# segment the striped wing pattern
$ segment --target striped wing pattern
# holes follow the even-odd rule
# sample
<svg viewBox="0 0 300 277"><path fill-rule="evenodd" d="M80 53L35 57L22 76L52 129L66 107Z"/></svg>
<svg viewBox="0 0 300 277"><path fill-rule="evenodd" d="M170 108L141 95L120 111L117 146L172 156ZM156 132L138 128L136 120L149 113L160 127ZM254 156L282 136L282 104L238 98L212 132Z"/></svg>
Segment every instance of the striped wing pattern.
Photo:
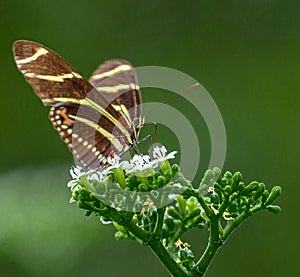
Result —
<svg viewBox="0 0 300 277"><path fill-rule="evenodd" d="M93 74L89 81L95 88L98 91L113 105L119 106L124 105L130 112L131 118L140 118L141 114L141 100L139 87L137 83L136 75L132 66L128 61L124 60L110 60L99 66L99 67ZM130 93L131 97L128 97L128 90Z"/></svg>
<svg viewBox="0 0 300 277"><path fill-rule="evenodd" d="M104 168L108 166L107 156L116 154L121 155L135 143L138 134L134 127L133 118L140 118L140 111L138 107L140 103L140 93L132 67L128 62L120 60L113 60L107 62L96 70L90 82L84 79L80 74L58 55L51 50L35 42L21 40L15 42L13 48L15 60L18 68L40 98L45 106L51 106L49 117L54 127L73 153L81 166L90 169ZM126 86L130 89L120 90L119 84ZM127 109L133 110L132 116L128 114Z"/></svg>

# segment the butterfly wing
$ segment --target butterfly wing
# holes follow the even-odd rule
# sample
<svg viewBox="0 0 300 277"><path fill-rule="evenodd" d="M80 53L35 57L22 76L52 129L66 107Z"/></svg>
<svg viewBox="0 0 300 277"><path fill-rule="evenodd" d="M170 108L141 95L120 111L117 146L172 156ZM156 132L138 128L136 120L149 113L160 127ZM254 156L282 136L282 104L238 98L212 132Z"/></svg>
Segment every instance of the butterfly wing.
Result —
<svg viewBox="0 0 300 277"><path fill-rule="evenodd" d="M99 93L103 95L122 116L126 120L128 125L134 125L134 121L141 119L141 97L140 90L138 84L136 75L133 67L128 61L119 59L117 60L111 60L107 61L99 66L97 70L94 72L89 81Z"/></svg>
<svg viewBox="0 0 300 277"><path fill-rule="evenodd" d="M57 97L68 97L80 99L85 98L89 91L93 89L92 85L79 74L66 62L59 56L51 50L37 43L23 40L15 41L13 48L14 56L18 68L23 74L26 79L31 85L36 93L41 99L45 105L53 105L59 101L53 100Z"/></svg>
<svg viewBox="0 0 300 277"><path fill-rule="evenodd" d="M79 163L86 168L97 168L108 166L107 157L110 154L121 154L129 148L128 143L131 144L130 135L126 129L118 120L120 114L109 103L102 94L94 90L93 86L86 80L71 66L53 51L37 43L25 40L15 41L13 48L14 56L18 68L33 88L35 92L46 106L52 106L50 112L50 119L63 140L65 141L69 148L75 155ZM121 135L122 138L126 137L126 142L113 135L113 130Z"/></svg>

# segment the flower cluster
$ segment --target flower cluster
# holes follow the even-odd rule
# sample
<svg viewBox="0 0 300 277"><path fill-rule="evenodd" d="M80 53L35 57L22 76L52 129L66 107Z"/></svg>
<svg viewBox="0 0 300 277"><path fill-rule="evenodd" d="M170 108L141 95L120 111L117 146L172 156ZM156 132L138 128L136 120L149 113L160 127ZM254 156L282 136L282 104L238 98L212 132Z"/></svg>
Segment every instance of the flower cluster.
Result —
<svg viewBox="0 0 300 277"><path fill-rule="evenodd" d="M135 154L133 157L130 161L121 161L121 159L117 154L113 157L108 156L108 161L111 165L103 172L108 173L110 173L113 168L122 168L126 173L130 173L140 171L149 168L155 168L161 163L165 161L170 159L174 159L177 152L178 151L172 151L171 153L167 154L167 149L163 146L155 146L151 154L152 158L148 155L140 154L141 155Z"/></svg>
<svg viewBox="0 0 300 277"><path fill-rule="evenodd" d="M100 182L104 179L104 175L102 172L94 170L84 171L83 168L77 165L78 166L73 166L70 170L70 174L73 179L68 182L67 185L71 190L72 193L77 190L78 190L83 186L81 186L79 181L81 177L85 176L89 182L95 180L99 182ZM72 198L71 196L70 203L76 202L75 201L73 197Z"/></svg>
<svg viewBox="0 0 300 277"><path fill-rule="evenodd" d="M174 164L171 166L168 160L174 158L175 151L168 154L166 148L155 146L151 155L135 155L130 161L121 161L120 157L109 158L110 166L105 170L100 172L95 170L84 171L81 167L76 166L71 169L72 180L68 184L72 192L72 202L76 201L79 208L84 209L87 216L93 214L98 217L103 224L113 224L116 230L115 238L119 240L124 239L133 239L149 247L157 254L172 276L203 276L217 251L237 228L250 217L259 211L266 210L275 214L281 211L279 206L273 204L281 193L281 189L278 185L269 190L264 183L254 181L248 184L243 183L241 172L232 173L228 171L222 175L220 169L216 168L207 170L198 186L192 186L191 182L184 177L178 165ZM202 229L207 230L209 239L202 255L196 254L201 258L197 261L188 241L183 242L183 236L192 229Z"/></svg>
<svg viewBox="0 0 300 277"><path fill-rule="evenodd" d="M126 174L131 174L134 176L145 176L149 175L149 169L151 175L155 174L155 169L157 169L170 159L175 158L176 151L167 154L167 150L164 146L160 146L156 145L153 149L151 154L152 158L148 155L140 154L141 155L135 154L131 160L127 161L128 160L121 161L121 157L117 155L113 157L108 156L109 167L102 171L94 170L89 170L87 171L78 165L71 168L70 172L72 180L68 182L67 186L71 189L72 193L80 189L96 182L102 182L106 178L113 174L114 172L117 177L117 171L120 170ZM71 203L75 201L72 195L70 201ZM122 187L121 181L119 184Z"/></svg>
<svg viewBox="0 0 300 277"><path fill-rule="evenodd" d="M281 187L275 186L269 191L264 183L254 181L246 185L240 172L232 173L228 171L222 175L220 169L214 168L206 171L199 185L194 186L185 177L177 164L170 165L169 160L175 157L176 151L167 154L167 149L163 146L154 146L150 155L135 155L130 161L124 161L118 156L108 158L110 166L103 171L91 170L87 171L78 166L73 167L70 172L73 179L68 184L72 192L71 202L76 201L78 207L84 210L87 216L92 214L98 217L103 224L113 224L116 230L115 238L119 240L124 239L132 239L152 249L169 271L172 276L203 276L218 250L233 232L238 227L251 216L260 211L265 210L276 214L281 210L279 206L273 204L281 193ZM188 242L183 242L183 236L192 229L207 231L209 240L202 255L196 254L201 258L197 260Z"/></svg>

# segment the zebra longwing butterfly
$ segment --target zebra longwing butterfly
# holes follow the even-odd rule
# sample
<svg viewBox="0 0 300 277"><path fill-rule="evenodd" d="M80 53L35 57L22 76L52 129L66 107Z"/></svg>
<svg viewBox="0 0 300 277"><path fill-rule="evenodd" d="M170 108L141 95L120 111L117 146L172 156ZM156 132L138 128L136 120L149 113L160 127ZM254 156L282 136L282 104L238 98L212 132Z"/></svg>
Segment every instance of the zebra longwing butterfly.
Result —
<svg viewBox="0 0 300 277"><path fill-rule="evenodd" d="M85 79L63 59L51 50L37 43L24 40L14 42L13 49L16 65L42 101L45 106L51 106L49 117L54 127L76 157L80 165L88 169L96 169L108 167L108 156L121 155L137 143L139 132L144 120L141 116L141 97L135 73L131 64L124 60L110 60L99 66L92 76L89 81Z"/></svg>

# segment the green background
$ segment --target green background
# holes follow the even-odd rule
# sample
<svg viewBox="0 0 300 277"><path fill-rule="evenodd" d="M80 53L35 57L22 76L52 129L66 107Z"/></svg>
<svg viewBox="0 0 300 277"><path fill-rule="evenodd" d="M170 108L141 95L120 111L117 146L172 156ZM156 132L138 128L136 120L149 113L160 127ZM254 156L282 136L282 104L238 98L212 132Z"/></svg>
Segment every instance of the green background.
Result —
<svg viewBox="0 0 300 277"><path fill-rule="evenodd" d="M232 1L73 1L7 1L1 0L0 5L0 82L1 86L0 187L0 276L132 276L167 276L166 272L152 254L146 249L130 241L115 242L112 227L99 224L98 218L85 218L82 211L68 204L70 194L65 185L69 177L68 170L73 161L65 145L59 140L48 119L48 113L14 65L11 47L16 39L29 39L45 45L57 52L74 66L83 76L88 77L99 63L111 58L126 58L136 66L155 65L173 68L188 74L199 81L209 92L221 111L227 132L227 154L224 170L241 170L246 181L256 179L270 186L282 184L283 194L279 201L284 211L277 216L267 213L259 214L241 226L220 251L209 270L207 276L298 276L300 272L299 253L299 218L298 205L300 189L298 180L299 150L299 129L300 15L299 1L238 0ZM165 101L169 94L147 89L141 93L145 101ZM193 252L197 254L205 242L204 236L194 232L189 235L194 242ZM204 140L204 157L209 154L209 143ZM180 97L173 101L173 106L180 105ZM159 134L162 138L167 131L162 129ZM199 169L199 179L204 170ZM168 142L172 144L172 136Z"/></svg>

